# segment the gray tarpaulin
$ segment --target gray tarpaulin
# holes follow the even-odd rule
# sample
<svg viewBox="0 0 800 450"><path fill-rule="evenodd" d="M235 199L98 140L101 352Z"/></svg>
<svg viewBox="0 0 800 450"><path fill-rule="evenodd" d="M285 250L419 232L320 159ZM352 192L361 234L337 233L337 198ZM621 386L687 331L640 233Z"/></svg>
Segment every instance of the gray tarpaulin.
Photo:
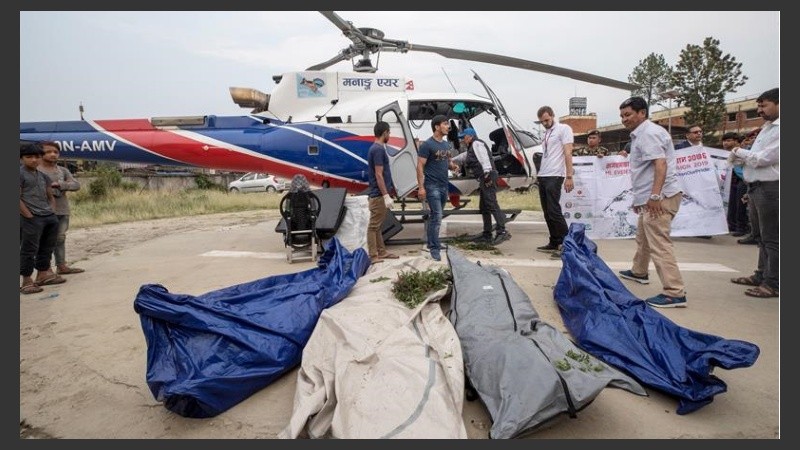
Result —
<svg viewBox="0 0 800 450"><path fill-rule="evenodd" d="M574 414L586 406L607 386L619 387L640 395L648 395L636 381L579 349L563 334L540 318L529 298L506 271L496 266L484 266L471 262L451 246L446 250L454 282L449 318L456 330L462 346L466 374L490 413L493 422L489 435L493 439L518 437L533 431L544 422L562 413Z"/></svg>

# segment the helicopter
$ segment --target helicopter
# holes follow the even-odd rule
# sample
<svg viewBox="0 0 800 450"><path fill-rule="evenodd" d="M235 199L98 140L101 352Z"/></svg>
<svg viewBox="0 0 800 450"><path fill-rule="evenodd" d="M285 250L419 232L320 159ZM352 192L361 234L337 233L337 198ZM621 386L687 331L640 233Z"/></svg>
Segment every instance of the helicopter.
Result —
<svg viewBox="0 0 800 450"><path fill-rule="evenodd" d="M487 133L498 172L498 189L516 189L530 186L536 178L534 155L540 140L511 120L495 92L473 71L474 78L487 95L460 92L426 93L415 91L412 79L379 73L370 56L384 52L428 52L451 58L537 71L627 90L635 89L635 85L588 73L491 53L415 44L386 37L380 29L355 26L332 11L319 11L353 43L328 60L304 69L271 77L276 84L269 94L253 88L229 87L234 104L251 111L239 116L204 115L131 119L28 122L20 122L20 141L54 141L60 146L63 158L161 165L172 165L245 172L264 172L287 178L302 173L313 186L345 188L349 193L359 194L367 188L367 152L374 140L373 127L376 121L382 120L390 123L392 136L387 149L397 198L412 198L417 188L416 170L418 138L430 135L429 120L441 113L450 119L451 132L448 136L454 152L463 151L459 144L458 132L483 120L492 124ZM478 190L478 181L461 173L452 173L450 180L451 204L463 206L457 199ZM329 67L347 60L352 60L352 71L326 71Z"/></svg>

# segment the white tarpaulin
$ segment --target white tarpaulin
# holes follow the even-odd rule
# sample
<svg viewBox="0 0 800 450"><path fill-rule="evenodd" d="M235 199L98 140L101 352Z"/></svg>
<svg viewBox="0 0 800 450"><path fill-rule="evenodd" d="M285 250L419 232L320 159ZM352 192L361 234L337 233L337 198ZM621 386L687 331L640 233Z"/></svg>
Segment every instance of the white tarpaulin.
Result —
<svg viewBox="0 0 800 450"><path fill-rule="evenodd" d="M412 310L397 300L390 290L400 271L424 270L443 266L439 263L419 257L407 262L386 262L372 266L367 274L361 277L349 296L333 307L324 310L304 350L298 375L292 415L286 428L279 433L280 438L310 437L315 438L468 438L462 416L464 392L464 373L461 346L455 330L443 313L438 301L446 292L446 288L430 295L422 305Z"/></svg>
<svg viewBox="0 0 800 450"><path fill-rule="evenodd" d="M561 207L568 225L574 222L585 224L587 236L593 239L631 238L635 236L638 216L632 211L632 193L628 158L617 155L600 158L593 156L579 156L573 157L575 187L570 193L562 192ZM677 178L683 192L681 207L672 224L672 236L694 236L728 234L726 211L723 201L730 188L730 169L722 158L721 150L704 147L689 147L676 150Z"/></svg>
<svg viewBox="0 0 800 450"><path fill-rule="evenodd" d="M335 236L348 251L352 252L359 248L367 248L367 229L369 222L370 214L369 209L368 196L364 195L357 196L346 196L344 204L346 211L341 224L337 230Z"/></svg>

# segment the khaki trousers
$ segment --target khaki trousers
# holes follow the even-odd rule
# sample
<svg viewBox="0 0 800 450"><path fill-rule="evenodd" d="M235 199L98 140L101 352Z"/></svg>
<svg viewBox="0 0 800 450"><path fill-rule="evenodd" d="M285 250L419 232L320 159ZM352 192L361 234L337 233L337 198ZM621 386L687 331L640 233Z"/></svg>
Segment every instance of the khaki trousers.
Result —
<svg viewBox="0 0 800 450"><path fill-rule="evenodd" d="M657 217L651 217L644 208L639 208L639 213L636 238L637 248L633 261L632 272L637 275L643 275L648 273L649 265L651 258L663 287L663 294L672 297L685 297L685 287L674 254L674 247L670 235L672 222L679 209L683 194L679 193L662 200L662 207L666 212Z"/></svg>
<svg viewBox="0 0 800 450"><path fill-rule="evenodd" d="M367 237L368 253L371 260L387 253L382 235L382 226L386 216L387 212L383 197L376 197L374 198L369 198L369 205L370 217L368 226Z"/></svg>

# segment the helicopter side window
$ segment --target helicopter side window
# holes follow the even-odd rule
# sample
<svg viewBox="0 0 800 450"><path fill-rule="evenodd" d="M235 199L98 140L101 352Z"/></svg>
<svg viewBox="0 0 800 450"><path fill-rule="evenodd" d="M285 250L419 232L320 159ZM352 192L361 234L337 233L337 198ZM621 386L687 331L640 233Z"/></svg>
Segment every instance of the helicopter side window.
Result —
<svg viewBox="0 0 800 450"><path fill-rule="evenodd" d="M309 145L308 148L308 155L318 155L319 153L319 147L316 145Z"/></svg>
<svg viewBox="0 0 800 450"><path fill-rule="evenodd" d="M496 129L489 134L489 137L492 142L491 150L494 157L505 153L508 147L508 142L505 133L504 129L501 127Z"/></svg>

